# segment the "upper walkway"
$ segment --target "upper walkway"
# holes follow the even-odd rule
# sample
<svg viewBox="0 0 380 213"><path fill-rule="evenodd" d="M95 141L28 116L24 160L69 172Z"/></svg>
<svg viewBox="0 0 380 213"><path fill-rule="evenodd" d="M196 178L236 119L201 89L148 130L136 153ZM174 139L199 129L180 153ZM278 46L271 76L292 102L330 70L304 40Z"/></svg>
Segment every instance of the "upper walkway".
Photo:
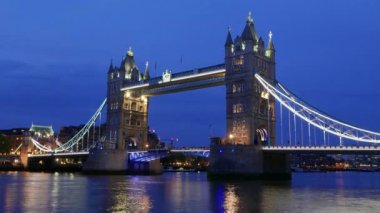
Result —
<svg viewBox="0 0 380 213"><path fill-rule="evenodd" d="M162 76L152 78L146 81L141 81L137 83L128 83L124 85L120 90L123 91L142 90L142 95L151 96L159 95L178 92L197 89L217 86L224 85L225 81L225 64L217 64L219 65L210 66L172 74L170 71L164 72Z"/></svg>

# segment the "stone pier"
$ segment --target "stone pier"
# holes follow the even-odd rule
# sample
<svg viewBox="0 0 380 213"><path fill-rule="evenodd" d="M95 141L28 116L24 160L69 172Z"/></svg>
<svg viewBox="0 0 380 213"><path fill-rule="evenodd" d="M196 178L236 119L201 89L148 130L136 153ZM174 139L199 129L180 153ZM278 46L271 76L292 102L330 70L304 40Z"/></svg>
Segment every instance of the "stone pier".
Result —
<svg viewBox="0 0 380 213"><path fill-rule="evenodd" d="M128 154L126 150L108 149L95 149L90 151L89 156L83 166L83 173L108 174L126 174L128 169Z"/></svg>
<svg viewBox="0 0 380 213"><path fill-rule="evenodd" d="M219 179L248 179L277 180L291 180L291 174L289 157L284 154L263 153L261 146L251 145L241 145L225 144L223 145L212 145L210 148L210 163L208 176L210 180Z"/></svg>

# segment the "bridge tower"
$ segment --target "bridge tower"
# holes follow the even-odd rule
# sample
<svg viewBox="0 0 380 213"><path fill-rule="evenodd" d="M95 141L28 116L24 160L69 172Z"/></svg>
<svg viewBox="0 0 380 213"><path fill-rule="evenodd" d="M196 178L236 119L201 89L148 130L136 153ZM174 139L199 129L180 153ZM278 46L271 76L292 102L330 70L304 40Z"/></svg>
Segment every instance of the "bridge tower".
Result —
<svg viewBox="0 0 380 213"><path fill-rule="evenodd" d="M275 51L272 39L272 34L270 33L267 47L265 49L263 40L256 32L251 14L249 14L245 27L241 35L232 40L231 31L229 28L225 45L226 86L227 133L229 140L236 144L249 145L275 144L275 113L274 108L275 104L275 100L267 94L253 75L257 73L264 77L270 82L275 82Z"/></svg>
<svg viewBox="0 0 380 213"><path fill-rule="evenodd" d="M288 156L279 154L265 154L262 150L262 145L275 145L275 100L267 93L254 76L256 73L263 77L269 82L273 83L276 81L275 60L275 50L272 38L272 33L269 33L268 45L265 47L263 39L257 34L251 14L249 14L243 33L232 40L231 29L228 30L227 37L225 44L225 62L226 72L225 76L226 94L226 102L227 136L225 140L212 139L210 150L210 161L209 178L230 178L235 179L240 177L247 178L273 178L290 179L290 167Z"/></svg>
<svg viewBox="0 0 380 213"><path fill-rule="evenodd" d="M121 91L122 86L127 84L131 85L138 84L149 78L148 66L146 66L145 73L140 73L134 59L134 54L130 48L126 55L123 58L120 67L113 67L112 61L109 68L108 75L107 95L108 99L107 116L107 137L112 147L121 150L140 148L144 147L147 143L148 104L149 98L142 95L140 91Z"/></svg>

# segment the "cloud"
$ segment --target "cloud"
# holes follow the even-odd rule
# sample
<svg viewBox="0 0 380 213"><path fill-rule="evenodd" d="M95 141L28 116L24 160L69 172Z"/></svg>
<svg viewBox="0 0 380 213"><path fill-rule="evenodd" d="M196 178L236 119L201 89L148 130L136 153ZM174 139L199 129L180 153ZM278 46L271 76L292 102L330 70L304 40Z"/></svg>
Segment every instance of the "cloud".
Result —
<svg viewBox="0 0 380 213"><path fill-rule="evenodd" d="M18 81L26 79L33 80L48 80L50 79L48 75L47 74L43 72L38 72L41 70L36 66L31 64L23 61L13 60L6 60L2 59L4 60L0 60L0 71L3 80L14 80Z"/></svg>
<svg viewBox="0 0 380 213"><path fill-rule="evenodd" d="M2 74L8 74L13 72L14 71L26 70L27 69L31 67L31 65L27 63L22 61L12 60L8 60L0 59L0 70Z"/></svg>

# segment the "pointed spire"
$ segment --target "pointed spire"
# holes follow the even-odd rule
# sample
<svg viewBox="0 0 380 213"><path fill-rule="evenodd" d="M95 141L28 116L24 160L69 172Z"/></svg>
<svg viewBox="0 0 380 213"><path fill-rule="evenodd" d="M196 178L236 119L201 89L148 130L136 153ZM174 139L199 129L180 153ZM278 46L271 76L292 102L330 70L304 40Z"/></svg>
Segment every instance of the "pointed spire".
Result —
<svg viewBox="0 0 380 213"><path fill-rule="evenodd" d="M144 74L144 80L146 80L150 79L149 67L149 63L150 62L146 61L146 66Z"/></svg>
<svg viewBox="0 0 380 213"><path fill-rule="evenodd" d="M108 72L112 72L114 69L113 62L111 58L109 69Z"/></svg>
<svg viewBox="0 0 380 213"><path fill-rule="evenodd" d="M267 45L267 50L275 50L272 38L273 36L272 32L270 31L268 35L269 36L268 47Z"/></svg>
<svg viewBox="0 0 380 213"><path fill-rule="evenodd" d="M252 12L250 11L249 11L247 19L247 23L252 23L253 24Z"/></svg>
<svg viewBox="0 0 380 213"><path fill-rule="evenodd" d="M128 56L133 56L133 54L132 47L129 47L129 49L127 53Z"/></svg>
<svg viewBox="0 0 380 213"><path fill-rule="evenodd" d="M112 69L113 69L113 60L111 58L110 63L110 64L109 68Z"/></svg>
<svg viewBox="0 0 380 213"><path fill-rule="evenodd" d="M247 18L247 22L242 34L242 36L243 40L247 40L258 41L258 37L255 31L255 30L252 17L251 14L251 12L249 12L249 14Z"/></svg>
<svg viewBox="0 0 380 213"><path fill-rule="evenodd" d="M265 52L265 55L273 60L275 60L275 50L272 37L273 35L271 31L270 30L268 37L269 35L269 39L267 48Z"/></svg>
<svg viewBox="0 0 380 213"><path fill-rule="evenodd" d="M229 25L228 30L228 32L225 44L225 47L230 46L232 44L233 44L232 36L231 35L231 28Z"/></svg>

